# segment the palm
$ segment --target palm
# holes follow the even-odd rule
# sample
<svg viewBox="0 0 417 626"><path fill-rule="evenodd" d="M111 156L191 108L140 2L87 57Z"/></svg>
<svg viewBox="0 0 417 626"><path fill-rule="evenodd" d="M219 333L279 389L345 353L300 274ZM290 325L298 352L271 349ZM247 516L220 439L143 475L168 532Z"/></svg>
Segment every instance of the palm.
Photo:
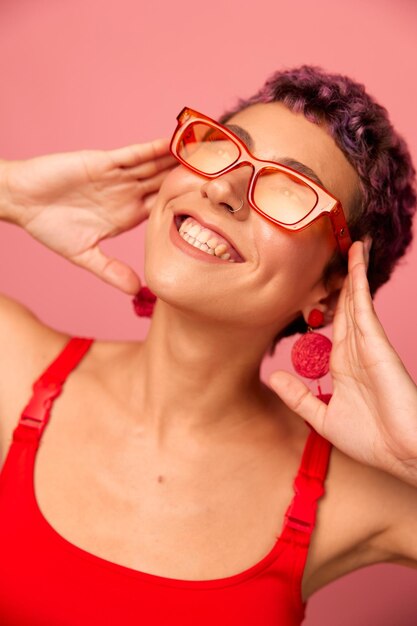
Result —
<svg viewBox="0 0 417 626"><path fill-rule="evenodd" d="M313 395L302 381L287 373L279 372L277 378L272 377L272 385L286 403L308 421L322 435L345 453L363 463L386 469L390 463L408 459L417 448L417 389L395 350L389 342L374 310L366 274L362 243L355 241L349 253L349 273L345 280L338 302L333 325L333 345L330 362L330 370L333 386L333 394L327 405Z"/></svg>
<svg viewBox="0 0 417 626"><path fill-rule="evenodd" d="M324 414L322 427L326 438L334 442L337 447L353 458L374 465L389 452L394 452L403 421L403 415L391 389L392 385L400 385L404 374L404 367L385 335L382 327L375 317L373 332L364 335L359 329L345 323L344 312L338 311L335 318L333 333L333 345L330 363L330 370L333 386L333 395ZM344 305L342 296L339 306Z"/></svg>
<svg viewBox="0 0 417 626"><path fill-rule="evenodd" d="M22 226L35 238L70 261L98 274L102 279L134 294L138 288L138 279L132 270L116 259L108 259L98 247L100 241L130 229L147 219L153 200L166 173L174 164L174 159L168 155L168 145L166 140L109 151L86 151L48 155L20 162L14 162L9 172L8 182L13 194L21 206L27 207L22 214ZM120 283L124 271L125 281Z"/></svg>

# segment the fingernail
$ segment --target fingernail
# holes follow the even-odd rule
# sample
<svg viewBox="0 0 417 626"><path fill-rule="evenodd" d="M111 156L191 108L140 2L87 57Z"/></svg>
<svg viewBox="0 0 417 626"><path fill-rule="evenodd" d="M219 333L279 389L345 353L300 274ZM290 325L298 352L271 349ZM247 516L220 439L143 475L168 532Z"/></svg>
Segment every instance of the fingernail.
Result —
<svg viewBox="0 0 417 626"><path fill-rule="evenodd" d="M365 260L368 267L369 264L370 251L372 244L372 239L366 239L368 240L364 241L364 252Z"/></svg>

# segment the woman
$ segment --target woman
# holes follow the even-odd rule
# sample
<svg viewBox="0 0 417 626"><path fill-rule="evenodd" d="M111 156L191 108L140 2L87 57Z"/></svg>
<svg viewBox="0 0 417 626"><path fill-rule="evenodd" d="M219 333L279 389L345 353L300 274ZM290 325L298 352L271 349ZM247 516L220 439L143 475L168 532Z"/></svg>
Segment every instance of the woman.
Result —
<svg viewBox="0 0 417 626"><path fill-rule="evenodd" d="M3 355L0 380L2 473L0 479L0 615L2 624L154 624L301 625L309 596L329 582L360 567L386 561L417 567L417 390L374 313L371 296L386 279L411 240L411 217L414 210L413 168L405 145L389 124L385 112L354 81L310 67L276 73L256 96L222 118L223 128L197 112L183 111L172 143L173 159L164 140L115 150L53 155L2 165L1 217L22 227L45 245L129 294L136 294L141 283L132 269L101 252L97 243L147 220L145 280L157 298L149 334L144 342L108 342L72 337L47 326L21 305L3 296L0 308ZM261 358L283 335L305 328L312 311L328 324L333 318L332 397L316 397L299 378L281 371L270 378L272 389L259 380ZM295 230L275 208L292 202L306 208L305 227ZM309 214L308 199L312 193L327 200ZM46 371L28 405L32 384Z"/></svg>

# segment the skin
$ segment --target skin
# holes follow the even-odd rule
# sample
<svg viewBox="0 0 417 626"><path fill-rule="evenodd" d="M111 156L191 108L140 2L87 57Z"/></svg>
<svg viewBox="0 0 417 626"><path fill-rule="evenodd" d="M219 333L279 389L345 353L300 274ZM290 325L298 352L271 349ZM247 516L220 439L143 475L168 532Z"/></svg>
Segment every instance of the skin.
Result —
<svg viewBox="0 0 417 626"><path fill-rule="evenodd" d="M338 300L344 277L337 277L327 291L319 278L336 245L327 216L298 233L290 233L268 222L246 205L235 215L226 206L237 207L245 196L249 174L246 166L210 182L178 165L173 169L159 147L157 169L139 163L144 151L134 148L83 156L83 168L64 157L64 168L72 195L59 188L58 199L46 197L41 184L35 208L28 214L21 210L34 195L29 176L7 175L7 186L20 200L19 221L27 231L60 253L128 293L136 293L139 279L131 269L99 252L96 241L117 234L148 217L145 203L133 200L162 189L150 208L146 237L145 279L159 298L145 342L109 342L97 340L66 383L65 392L55 400L53 418L44 433L35 468L35 488L38 505L51 526L67 540L89 552L119 564L168 577L200 580L230 576L255 564L271 549L292 495L292 484L309 431L303 419L259 380L259 367L265 350L276 333L301 312L307 320L311 308L320 308L330 320ZM383 560L416 566L417 554L410 551L415 531L412 488L394 477L359 463L334 447L302 583L303 599L347 572ZM230 119L251 134L255 142L254 155L267 159L274 154L295 158L314 169L330 192L340 199L347 213L357 185L356 174L326 131L275 103L251 107ZM2 296L0 300L1 344L8 358L0 362L0 442L3 460L24 399L30 396L32 383L65 345L70 336L46 326L23 307ZM188 209L221 226L237 244L246 262L209 264L193 258L173 246L168 234L174 211ZM67 232L63 242L53 233ZM76 512L83 511L82 525ZM391 504L382 511L381 502ZM25 195L22 178L29 190Z"/></svg>
<svg viewBox="0 0 417 626"><path fill-rule="evenodd" d="M251 168L244 166L209 182L180 165L169 174L162 185L157 204L151 213L147 228L145 267L146 281L152 291L161 297L156 306L150 333L141 356L141 376L136 377L137 397L144 398L145 389L158 389L158 394L146 401L146 408L142 405L137 413L146 414L150 430L160 437L172 431L192 426L202 430L221 430L245 419L258 422L266 403L273 397L259 381L259 365L274 335L302 312L306 320L311 309L317 307L327 314L333 310L342 281L337 280L332 292L325 289L320 277L336 246L329 219L325 215L303 231L289 232L266 220L248 206L246 194ZM266 159L275 154L294 158L311 167L332 193L347 207L358 183L356 174L332 139L324 129L291 112L279 103L255 105L234 116L229 123L243 127L255 140L254 155ZM213 224L218 224L236 242L246 262L214 264L192 259L171 244L168 234L175 209L187 213L187 207ZM226 206L238 207L242 198L245 206L237 213L231 215ZM155 383L163 380L163 394Z"/></svg>

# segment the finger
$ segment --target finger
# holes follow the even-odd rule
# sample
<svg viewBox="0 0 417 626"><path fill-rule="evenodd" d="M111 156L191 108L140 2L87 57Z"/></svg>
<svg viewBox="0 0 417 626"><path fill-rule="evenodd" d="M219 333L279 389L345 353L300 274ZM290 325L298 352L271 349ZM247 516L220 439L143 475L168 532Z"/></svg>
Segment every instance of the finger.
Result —
<svg viewBox="0 0 417 626"><path fill-rule="evenodd" d="M351 296L350 287L350 277L349 272L346 278L345 295L343 303L344 307L344 313L346 332L352 329L353 325L353 320L351 312L350 301Z"/></svg>
<svg viewBox="0 0 417 626"><path fill-rule="evenodd" d="M180 163L171 155L166 155L157 159L143 163L137 166L126 169L126 176L130 179L146 179L151 177L162 171L169 169L172 169Z"/></svg>
<svg viewBox="0 0 417 626"><path fill-rule="evenodd" d="M163 171L148 179L144 180L138 182L140 193L142 196L146 196L152 193L158 192L161 186L167 175L168 171Z"/></svg>
<svg viewBox="0 0 417 626"><path fill-rule="evenodd" d="M357 255L358 242L354 242L349 251L348 270L348 284L347 297L348 317L347 324L350 329L355 325L354 313L353 298L353 284L352 275L353 269Z"/></svg>
<svg viewBox="0 0 417 626"><path fill-rule="evenodd" d="M335 311L333 320L332 333L332 338L333 342L340 342L345 338L347 329L346 310L346 303L348 284L348 276L346 276L343 283L339 296Z"/></svg>
<svg viewBox="0 0 417 626"><path fill-rule="evenodd" d="M349 250L348 257L348 263L347 286L345 300L345 308L346 328L347 332L354 330L355 324L353 302L353 294L352 271L355 260L357 253L357 248L360 243L355 241L352 245Z"/></svg>
<svg viewBox="0 0 417 626"><path fill-rule="evenodd" d="M134 295L139 291L141 284L139 277L133 269L118 259L109 257L102 252L98 245L84 252L80 255L72 259L74 263L92 272L104 281L130 295Z"/></svg>
<svg viewBox="0 0 417 626"><path fill-rule="evenodd" d="M134 144L109 151L109 154L118 167L132 167L140 164L169 154L170 139L160 138L147 143Z"/></svg>
<svg viewBox="0 0 417 626"><path fill-rule="evenodd" d="M369 258L364 244L362 244L360 252L357 256L357 259L352 269L352 289L353 295L352 297L355 322L363 336L380 335L385 334L374 309L374 305L367 276L367 267L369 262Z"/></svg>
<svg viewBox="0 0 417 626"><path fill-rule="evenodd" d="M150 194L149 194L143 199L143 203L147 211L150 212L155 205L156 199L159 193L155 192Z"/></svg>
<svg viewBox="0 0 417 626"><path fill-rule="evenodd" d="M372 246L373 241L371 237L367 235L364 239L364 252L366 263L366 267L368 271L369 264L370 250Z"/></svg>
<svg viewBox="0 0 417 626"><path fill-rule="evenodd" d="M285 371L274 372L269 378L269 382L272 388L288 407L299 415L306 421L320 434L324 434L324 421L327 408L327 405L316 397L306 385L297 377Z"/></svg>

